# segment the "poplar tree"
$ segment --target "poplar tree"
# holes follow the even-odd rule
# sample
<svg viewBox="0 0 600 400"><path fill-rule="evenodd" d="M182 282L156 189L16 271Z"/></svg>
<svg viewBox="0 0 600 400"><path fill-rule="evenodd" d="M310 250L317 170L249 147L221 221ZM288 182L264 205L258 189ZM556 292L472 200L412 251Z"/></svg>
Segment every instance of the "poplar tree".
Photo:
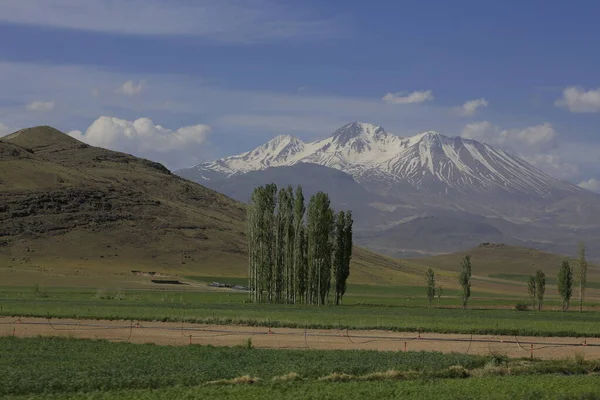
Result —
<svg viewBox="0 0 600 400"><path fill-rule="evenodd" d="M343 241L344 249L343 265L340 286L340 304L347 288L347 280L350 274L350 265L352 257L353 243L353 225L352 212L348 210L345 214L344 233L344 243Z"/></svg>
<svg viewBox="0 0 600 400"><path fill-rule="evenodd" d="M343 295L345 283L344 277L345 271L345 262L347 249L346 248L346 216L344 211L340 211L335 217L334 226L334 234L332 255L334 282L335 280L335 304L338 306Z"/></svg>
<svg viewBox="0 0 600 400"><path fill-rule="evenodd" d="M263 211L264 215L261 226L261 230L265 238L265 246L263 263L262 267L263 271L262 275L263 281L263 285L266 289L269 303L275 300L274 292L275 286L274 278L276 271L276 251L274 226L276 202L277 186L274 184L269 184L265 186L265 199Z"/></svg>
<svg viewBox="0 0 600 400"><path fill-rule="evenodd" d="M542 270L538 270L536 273L535 280L535 291L537 299L538 306L538 310L542 309L543 300L545 291L545 286L546 282L545 278L545 274Z"/></svg>
<svg viewBox="0 0 600 400"><path fill-rule="evenodd" d="M307 282L306 249L306 242L304 224L305 205L304 198L301 186L297 186L294 202L294 231L295 241L293 259L295 278L294 276L296 302L305 302L306 298Z"/></svg>
<svg viewBox="0 0 600 400"><path fill-rule="evenodd" d="M562 308L563 312L568 311L570 300L572 294L573 272L569 262L566 260L562 262L561 267L559 271L558 280L558 285L557 283L559 293L561 296L563 301L562 304Z"/></svg>
<svg viewBox="0 0 600 400"><path fill-rule="evenodd" d="M586 258L586 250L584 242L579 242L579 259L578 272L577 276L579 285L579 311L581 312L583 308L583 303L587 281L587 274L588 264Z"/></svg>
<svg viewBox="0 0 600 400"><path fill-rule="evenodd" d="M536 293L536 277L533 275L529 277L528 282L528 292L530 297L532 301L532 304L535 308L536 298L537 300Z"/></svg>
<svg viewBox="0 0 600 400"><path fill-rule="evenodd" d="M431 305L436 293L435 284L435 276L434 272L430 267L426 272L427 291L427 295L429 308L431 308Z"/></svg>
<svg viewBox="0 0 600 400"><path fill-rule="evenodd" d="M296 275L294 271L294 247L295 243L294 210L294 196L293 189L290 185L286 188L285 203L279 206L285 210L283 223L284 227L284 255L285 275L284 279L285 283L285 298L288 303L295 303L295 283Z"/></svg>
<svg viewBox="0 0 600 400"><path fill-rule="evenodd" d="M308 208L307 228L308 234L308 251L309 303L325 304L326 299L330 289L331 273L331 253L332 247L330 239L332 233L333 219L333 213L330 207L330 201L328 195L323 192L319 192L311 197Z"/></svg>
<svg viewBox="0 0 600 400"><path fill-rule="evenodd" d="M275 245L274 250L275 254L274 259L274 276L273 288L275 301L279 303L283 302L284 296L284 289L285 285L284 281L285 271L285 240L286 236L285 227L286 212L285 208L287 192L285 189L280 189L278 196L277 211L274 230L275 232Z"/></svg>
<svg viewBox="0 0 600 400"><path fill-rule="evenodd" d="M472 275L471 266L471 255L466 255L461 263L461 271L459 277L459 282L462 288L462 299L463 309L466 309L468 300L471 294L471 273Z"/></svg>

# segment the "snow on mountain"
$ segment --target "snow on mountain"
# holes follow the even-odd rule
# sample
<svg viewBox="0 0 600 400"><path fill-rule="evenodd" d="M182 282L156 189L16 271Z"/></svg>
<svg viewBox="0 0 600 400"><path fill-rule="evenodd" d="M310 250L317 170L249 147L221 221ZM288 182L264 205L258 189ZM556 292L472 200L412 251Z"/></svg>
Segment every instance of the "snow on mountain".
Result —
<svg viewBox="0 0 600 400"><path fill-rule="evenodd" d="M393 135L387 132L380 126L358 122L353 122L340 128L327 138L306 143L290 135L281 135L249 152L198 165L178 172L182 175L199 181L222 178L277 166L289 166L299 163L312 163L338 169L348 173L361 183L372 181L384 182L388 187L409 185L421 191L436 193L446 193L450 190L466 193L474 191L492 193L499 190L515 193L547 197L558 191L562 192L577 193L581 191L577 186L560 181L551 177L519 158L475 140L458 137L448 137L433 131L425 132L406 138Z"/></svg>

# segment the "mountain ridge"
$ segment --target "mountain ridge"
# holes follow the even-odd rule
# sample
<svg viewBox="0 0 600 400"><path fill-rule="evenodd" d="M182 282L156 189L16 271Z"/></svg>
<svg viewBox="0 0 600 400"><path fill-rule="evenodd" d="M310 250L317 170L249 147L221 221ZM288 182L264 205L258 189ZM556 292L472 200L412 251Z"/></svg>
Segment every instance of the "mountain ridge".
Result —
<svg viewBox="0 0 600 400"><path fill-rule="evenodd" d="M406 185L433 193L444 193L449 190L486 192L503 191L546 197L557 191L568 193L579 193L585 190L577 186L551 177L525 161L506 152L472 139L445 136L435 131L428 131L406 138L390 134L380 126L355 121L345 125L326 138L307 143L289 134L281 135L250 151L211 162L207 162L175 172L197 180L223 179L230 176L273 167L294 165L299 162L313 163L341 170L350 174L358 181L388 181L392 183Z"/></svg>
<svg viewBox="0 0 600 400"><path fill-rule="evenodd" d="M353 201L353 210L362 216L355 227L366 234L357 242L375 249L390 249L387 254L404 255L392 249L390 243L398 242L398 249L403 248L401 241L418 226L421 231L421 244L411 239L411 252L438 253L436 246L448 251L465 249L478 242L502 240L512 244L567 254L576 247L579 240L600 240L600 195L552 177L514 155L473 139L446 136L434 131L426 131L410 137L397 136L387 132L381 126L354 121L341 127L325 138L306 143L291 135L281 135L250 151L174 172L188 179L196 181L244 201L248 198L247 185L240 183L247 178L254 182L265 182L275 176L271 169L286 168L301 164L313 164L347 173L371 195L361 195ZM447 238L447 243L441 243L437 229L458 220L472 221L461 225L464 240ZM327 191L345 180L332 181L333 175L326 173L310 182L312 188ZM278 181L297 181L298 170L287 169L277 172ZM348 187L339 191L347 196L354 183L348 182ZM488 231L475 229L483 223L491 227ZM347 201L340 201L336 206L344 207ZM232 182L238 182L238 189L232 189ZM467 235L471 226L476 234ZM426 220L425 217L439 217L435 220Z"/></svg>

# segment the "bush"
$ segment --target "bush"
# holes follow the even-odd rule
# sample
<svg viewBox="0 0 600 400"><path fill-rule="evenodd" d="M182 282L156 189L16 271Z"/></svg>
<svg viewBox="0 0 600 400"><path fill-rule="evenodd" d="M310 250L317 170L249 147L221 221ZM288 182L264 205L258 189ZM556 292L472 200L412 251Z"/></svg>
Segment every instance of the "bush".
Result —
<svg viewBox="0 0 600 400"><path fill-rule="evenodd" d="M529 306L527 304L523 303L517 303L514 308L517 311L527 311L529 310Z"/></svg>

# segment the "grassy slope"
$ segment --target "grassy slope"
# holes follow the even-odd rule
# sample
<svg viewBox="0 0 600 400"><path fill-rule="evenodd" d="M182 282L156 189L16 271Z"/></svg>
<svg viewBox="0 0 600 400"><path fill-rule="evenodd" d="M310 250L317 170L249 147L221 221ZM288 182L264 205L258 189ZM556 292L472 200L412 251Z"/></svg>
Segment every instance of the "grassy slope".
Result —
<svg viewBox="0 0 600 400"><path fill-rule="evenodd" d="M50 127L37 127L20 131L0 139L0 285L27 285L44 275L44 283L50 285L64 284L106 286L110 280L125 281L131 286L139 285L150 280L132 276L131 270L154 271L182 275L246 276L244 205L218 193L169 173L162 165L125 154L88 146ZM415 268L406 267L402 263L357 247L354 255L352 281L368 283L403 283L415 281Z"/></svg>

